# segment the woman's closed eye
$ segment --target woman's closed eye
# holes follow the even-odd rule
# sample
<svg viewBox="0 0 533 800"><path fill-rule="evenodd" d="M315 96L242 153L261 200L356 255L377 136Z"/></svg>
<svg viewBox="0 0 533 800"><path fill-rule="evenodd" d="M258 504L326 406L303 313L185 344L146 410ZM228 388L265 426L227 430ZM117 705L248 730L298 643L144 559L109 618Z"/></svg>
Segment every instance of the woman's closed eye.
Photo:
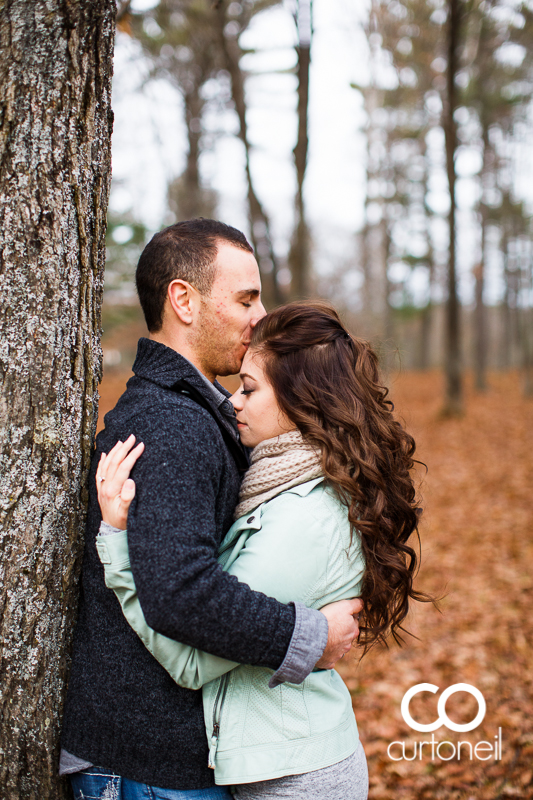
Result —
<svg viewBox="0 0 533 800"><path fill-rule="evenodd" d="M239 392L243 395L247 395L251 394L254 390L252 389L244 389Z"/></svg>

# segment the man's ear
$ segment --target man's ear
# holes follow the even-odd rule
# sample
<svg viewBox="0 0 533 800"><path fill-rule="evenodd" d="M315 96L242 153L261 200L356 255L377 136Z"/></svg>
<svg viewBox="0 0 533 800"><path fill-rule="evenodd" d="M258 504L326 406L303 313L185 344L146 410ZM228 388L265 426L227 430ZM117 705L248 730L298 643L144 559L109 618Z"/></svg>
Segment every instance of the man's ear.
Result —
<svg viewBox="0 0 533 800"><path fill-rule="evenodd" d="M200 297L198 291L189 283L180 279L176 279L171 282L168 287L167 294L170 305L173 311L180 320L182 322L187 325L191 324L194 320L200 305Z"/></svg>

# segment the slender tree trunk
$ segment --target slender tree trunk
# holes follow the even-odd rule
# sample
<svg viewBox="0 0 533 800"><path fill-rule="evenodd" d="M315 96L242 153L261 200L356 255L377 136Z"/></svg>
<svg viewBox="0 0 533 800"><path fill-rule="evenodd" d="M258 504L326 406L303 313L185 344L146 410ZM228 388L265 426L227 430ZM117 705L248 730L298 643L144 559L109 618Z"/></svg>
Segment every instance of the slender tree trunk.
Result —
<svg viewBox="0 0 533 800"><path fill-rule="evenodd" d="M296 22L299 35L299 44L296 49L298 58L297 72L298 76L298 137L294 152L297 181L297 190L295 200L295 228L289 258L292 277L291 298L306 298L310 291L310 252L309 231L306 221L303 194L303 187L307 164L309 139L308 138L309 77L311 58L312 18L312 0L298 0L298 10Z"/></svg>
<svg viewBox="0 0 533 800"><path fill-rule="evenodd" d="M432 236L431 223L433 213L428 202L429 188L429 165L425 137L421 146L421 153L424 159L423 200L425 217L428 254L428 300L426 306L422 309L420 321L420 339L418 353L418 368L422 370L429 369L431 361L431 352L433 321L433 289L435 273L435 255Z"/></svg>
<svg viewBox="0 0 533 800"><path fill-rule="evenodd" d="M231 82L232 97L239 122L239 137L243 143L245 154L245 170L248 187L248 200L252 242L257 255L260 268L265 278L264 301L267 306L281 303L283 299L278 280L278 266L272 243L269 218L256 193L251 172L250 158L251 152L246 117L246 104L244 86L244 78L240 65L240 53L237 40L227 38L225 31L227 21L225 0L218 0L214 7L214 12L217 16L219 41Z"/></svg>
<svg viewBox="0 0 533 800"><path fill-rule="evenodd" d="M428 270L429 294L428 301L425 307L422 309L420 321L420 340L419 347L418 368L424 371L430 368L432 361L432 349L433 313L434 309L432 295L432 290L434 279L435 268L434 263L434 250L430 244L428 256L429 263Z"/></svg>
<svg viewBox="0 0 533 800"><path fill-rule="evenodd" d="M201 89L205 81L205 77L201 75L196 83L193 77L188 82L188 90L183 92L188 143L188 149L185 169L180 176L170 181L167 191L167 199L170 210L174 213L176 220L184 220L196 218L203 216L209 218L214 216L216 208L216 191L202 187L199 166L199 161L201 153L200 141L202 136L201 121L206 101L201 96Z"/></svg>
<svg viewBox="0 0 533 800"><path fill-rule="evenodd" d="M97 409L97 384L101 374L100 311L104 264L112 118L110 106L115 0L9 0L0 6L0 148L0 300L1 310L0 379L3 394L0 403L0 593L1 679L0 785L3 797L12 800L53 800L65 796L65 782L57 777L58 737L71 636L77 605L77 579L85 504L85 482L89 466Z"/></svg>
<svg viewBox="0 0 533 800"><path fill-rule="evenodd" d="M184 100L188 142L189 147L187 155L186 168L184 174L183 189L179 213L181 219L190 219L198 217L204 213L203 204L203 193L200 183L199 164L201 129L201 119L203 111L204 102L200 95L200 87L196 86L184 95Z"/></svg>
<svg viewBox="0 0 533 800"><path fill-rule="evenodd" d="M484 297L486 262L488 210L485 200L485 182L490 172L494 167L494 155L490 147L487 123L482 114L483 140L483 162L481 174L482 190L480 206L481 228L481 256L480 261L474 272L475 282L475 353L474 362L475 388L479 391L484 391L488 388L486 375L487 367L487 355L488 351L486 309Z"/></svg>
<svg viewBox="0 0 533 800"><path fill-rule="evenodd" d="M428 370L432 361L432 348L433 316L434 307L433 304L433 287L435 270L434 257L434 249L429 238L428 243L428 282L429 286L428 291L429 294L427 304L421 311L420 324L420 338L418 354L418 368L422 370Z"/></svg>
<svg viewBox="0 0 533 800"><path fill-rule="evenodd" d="M521 351L521 364L523 372L523 392L525 397L529 397L533 396L533 310L530 304L526 304L520 309L521 323L520 339ZM531 297L533 294L533 267L532 263L533 249L531 245L531 241L523 242L525 251L522 257L522 285L525 297Z"/></svg>
<svg viewBox="0 0 533 800"><path fill-rule="evenodd" d="M523 316L522 349L523 389L524 396L529 397L533 396L533 310L530 306L523 309Z"/></svg>
<svg viewBox="0 0 533 800"><path fill-rule="evenodd" d="M481 260L474 270L475 284L475 310L474 314L475 334L475 352L474 365L475 387L478 391L486 391L487 387L486 371L487 367L487 351L488 345L487 341L486 308L484 302L485 268L486 234L487 221L486 216L486 209L483 205L481 212Z"/></svg>
<svg viewBox="0 0 533 800"><path fill-rule="evenodd" d="M511 273L509 269L509 239L505 224L504 223L500 247L504 264L504 276L505 290L501 308L502 320L501 366L508 370L512 365L512 335L513 335L511 306L512 300L512 282Z"/></svg>
<svg viewBox="0 0 533 800"><path fill-rule="evenodd" d="M386 372L390 372L394 365L395 354L393 348L395 341L395 330L394 311L390 301L392 287L388 272L391 247L391 237L388 223L385 216L386 212L386 206L383 202L383 216L380 224L382 263L382 313L383 351L381 359L382 365Z"/></svg>
<svg viewBox="0 0 533 800"><path fill-rule="evenodd" d="M370 240L372 230L370 225L366 221L360 236L360 256L363 275L362 297L363 301L362 315L364 328L368 331L373 333L373 324L372 301L373 296L372 287L371 255L372 251ZM366 206L368 203L368 198L365 202L365 219L366 217Z"/></svg>
<svg viewBox="0 0 533 800"><path fill-rule="evenodd" d="M455 153L457 145L456 123L454 117L457 101L455 79L458 68L458 50L460 31L460 0L448 0L448 45L447 90L444 107L444 115L443 124L445 135L447 174L450 200L449 223L448 297L446 307L446 349L445 358L446 390L444 413L448 415L462 414L463 408L462 370L461 355L460 307L457 290L456 263L456 209L455 186L456 179L455 162Z"/></svg>

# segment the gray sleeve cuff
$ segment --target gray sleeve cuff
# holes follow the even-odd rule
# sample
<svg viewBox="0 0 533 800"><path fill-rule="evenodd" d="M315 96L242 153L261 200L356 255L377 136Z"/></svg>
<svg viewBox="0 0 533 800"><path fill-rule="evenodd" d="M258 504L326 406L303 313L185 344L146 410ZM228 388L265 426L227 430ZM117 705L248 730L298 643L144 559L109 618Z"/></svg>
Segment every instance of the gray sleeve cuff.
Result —
<svg viewBox="0 0 533 800"><path fill-rule="evenodd" d="M281 665L271 678L268 687L273 688L285 682L299 684L309 675L322 655L328 641L328 623L325 615L300 603L294 603L295 611L295 624L289 647Z"/></svg>
<svg viewBox="0 0 533 800"><path fill-rule="evenodd" d="M100 524L99 535L105 536L114 534L121 531L117 528L116 528L102 520Z"/></svg>

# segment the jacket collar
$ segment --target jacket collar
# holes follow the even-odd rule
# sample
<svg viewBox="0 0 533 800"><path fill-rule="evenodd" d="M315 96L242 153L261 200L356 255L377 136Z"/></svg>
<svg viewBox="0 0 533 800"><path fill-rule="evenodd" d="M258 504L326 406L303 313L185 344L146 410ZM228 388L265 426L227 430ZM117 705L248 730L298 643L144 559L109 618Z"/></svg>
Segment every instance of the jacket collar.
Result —
<svg viewBox="0 0 533 800"><path fill-rule="evenodd" d="M138 342L137 356L132 368L134 373L137 377L145 379L164 388L171 389L179 381L184 380L200 392L212 408L216 409L219 419L235 440L239 442L238 431L233 407L228 399L231 395L217 380L213 386L192 363L178 352L159 342L143 337Z"/></svg>
<svg viewBox="0 0 533 800"><path fill-rule="evenodd" d="M216 380L211 387L207 378L203 376L192 363L178 352L159 342L143 337L139 339L137 353L132 369L136 376L150 381L165 388L171 388L179 380L185 380L201 391L202 394L211 400L211 404L217 406L232 395ZM219 395L224 395L220 399Z"/></svg>
<svg viewBox="0 0 533 800"><path fill-rule="evenodd" d="M210 390L196 369L189 361L176 351L159 342L142 337L138 343L137 355L132 368L135 375L165 388L170 388L179 380L185 379L205 394Z"/></svg>
<svg viewBox="0 0 533 800"><path fill-rule="evenodd" d="M263 509L270 501L266 501L254 509L244 515L234 522L230 530L226 536L219 552L224 552L237 538L243 531L247 531L256 532L262 528L262 515ZM324 480L324 475L288 489L284 493L293 493L303 497L307 496L314 488Z"/></svg>
<svg viewBox="0 0 533 800"><path fill-rule="evenodd" d="M284 491L287 493L293 493L298 495L302 497L306 496L320 483L326 478L322 475L318 477L301 484L299 484Z"/></svg>

